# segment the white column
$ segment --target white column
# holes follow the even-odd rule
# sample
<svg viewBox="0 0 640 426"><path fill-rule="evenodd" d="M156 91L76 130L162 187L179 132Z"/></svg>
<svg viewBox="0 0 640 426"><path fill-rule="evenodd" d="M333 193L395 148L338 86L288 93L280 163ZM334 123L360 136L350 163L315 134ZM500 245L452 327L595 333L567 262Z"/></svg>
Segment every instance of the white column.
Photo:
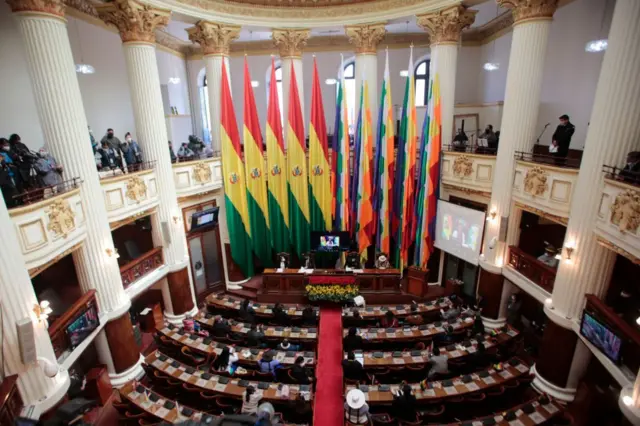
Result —
<svg viewBox="0 0 640 426"><path fill-rule="evenodd" d="M34 337L37 356L50 360L57 365L56 357L48 334L47 325L37 320L33 310L38 301L30 280L24 260L19 250L19 242L6 206L4 200L0 200L0 207L0 242L0 309L2 316L2 340L3 344L2 363L6 367L5 376L19 374L18 387L25 405L37 404L40 412L46 411L58 402L65 394L69 386L69 376L66 371L60 372L53 378L47 378L38 363L24 364L21 358L16 323L24 319L31 320L34 328Z"/></svg>
<svg viewBox="0 0 640 426"><path fill-rule="evenodd" d="M221 113L221 106L220 102L221 90L222 64L224 62L229 78L229 84L231 84L231 76L229 72L229 56L221 54L205 55L204 58L207 80L207 85L211 126L212 148L214 152L221 153L221 129L220 125Z"/></svg>
<svg viewBox="0 0 640 426"><path fill-rule="evenodd" d="M632 385L625 386L620 393L619 400L619 407L628 420L635 426L640 426L640 370L636 376L635 383Z"/></svg>
<svg viewBox="0 0 640 426"><path fill-rule="evenodd" d="M431 46L432 59L435 57L434 66L432 71L434 74L432 78L437 74L439 76L441 103L442 125L441 130L443 143L448 144L452 142L453 138L453 122L455 98L455 84L457 64L458 48L457 43L442 43Z"/></svg>
<svg viewBox="0 0 640 426"><path fill-rule="evenodd" d="M33 87L33 91L43 133L49 149L57 160L63 165L65 179L78 177L82 180L81 193L87 230L87 237L82 247L73 254L79 282L83 292L96 288L99 307L102 312L124 312L129 308L130 302L123 288L118 265L115 259L107 257L106 250L114 248L102 192L91 147L88 138L88 130L65 21L62 15L15 12L24 43L25 53Z"/></svg>
<svg viewBox="0 0 640 426"><path fill-rule="evenodd" d="M281 58L283 92L283 127L286 135L289 112L288 114L289 108L291 73L292 64L295 73L301 109L304 118L304 100L303 67L301 55L296 57L285 57Z"/></svg>
<svg viewBox="0 0 640 426"><path fill-rule="evenodd" d="M507 220L510 213L511 197L515 162L513 154L517 151L530 151L536 137L540 95L550 26L556 2L552 0L543 0L550 4L543 14L530 15L525 13L528 0L497 0L508 7L513 7L514 23L512 42L509 60L499 150L497 154L494 176L499 177L493 180L491 200L488 211L496 213L496 220L489 222L485 230L482 266L489 267L496 267L505 261L506 251L506 241L499 241L492 250L488 246L489 241L499 236L500 224L503 219Z"/></svg>
<svg viewBox="0 0 640 426"><path fill-rule="evenodd" d="M572 204L563 251L563 259L559 265L552 295L552 304L545 306L546 313L553 321L568 328L570 322L578 319L585 303L584 296L589 293L602 297L608 287L615 258L615 253L599 245L593 233L593 228L600 202L603 178L602 165L619 165L623 163L628 152L640 149L640 123L637 119L640 115L640 53L637 44L640 39L640 2L633 0L617 0L608 39L608 48L605 54L597 87L581 165L572 200ZM566 247L574 247L570 261L566 262L567 252Z"/></svg>
<svg viewBox="0 0 640 426"><path fill-rule="evenodd" d="M274 43L279 50L281 61L283 92L283 126L285 134L287 130L289 102L289 96L291 76L291 70L292 64L295 73L302 114L305 116L304 101L304 90L302 58L302 53L309 36L309 29L273 29L272 36Z"/></svg>

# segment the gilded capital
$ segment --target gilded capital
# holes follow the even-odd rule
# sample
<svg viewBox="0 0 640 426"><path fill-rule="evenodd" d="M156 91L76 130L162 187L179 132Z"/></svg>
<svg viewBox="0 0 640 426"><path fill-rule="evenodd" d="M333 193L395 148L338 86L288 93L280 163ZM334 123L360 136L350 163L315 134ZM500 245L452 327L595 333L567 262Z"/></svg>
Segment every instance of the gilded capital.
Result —
<svg viewBox="0 0 640 426"><path fill-rule="evenodd" d="M377 50L377 46L384 37L386 33L385 23L377 23L373 24L355 25L345 26L345 31L350 41L356 48L356 54L375 54Z"/></svg>
<svg viewBox="0 0 640 426"><path fill-rule="evenodd" d="M512 9L512 12L515 24L528 20L551 19L558 6L558 0L496 0L499 6Z"/></svg>
<svg viewBox="0 0 640 426"><path fill-rule="evenodd" d="M95 7L99 16L105 23L114 25L119 31L123 43L130 42L144 42L155 43L155 30L168 24L170 14L170 10L155 8L135 0L115 0Z"/></svg>
<svg viewBox="0 0 640 426"><path fill-rule="evenodd" d="M470 26L474 22L477 11L469 10L462 6L458 5L435 12L417 16L417 24L429 34L432 46L436 44L458 43L463 29Z"/></svg>
<svg viewBox="0 0 640 426"><path fill-rule="evenodd" d="M309 29L272 29L272 38L275 45L279 50L281 58L294 57L302 57L303 48L306 46L309 36Z"/></svg>
<svg viewBox="0 0 640 426"><path fill-rule="evenodd" d="M187 29L187 32L191 41L198 44L202 47L204 55L220 54L228 56L231 42L238 38L241 27L233 25L221 24L204 21L198 21L195 26Z"/></svg>
<svg viewBox="0 0 640 426"><path fill-rule="evenodd" d="M13 13L28 12L35 12L55 15L63 18L65 14L65 5L62 0L7 0L7 1Z"/></svg>

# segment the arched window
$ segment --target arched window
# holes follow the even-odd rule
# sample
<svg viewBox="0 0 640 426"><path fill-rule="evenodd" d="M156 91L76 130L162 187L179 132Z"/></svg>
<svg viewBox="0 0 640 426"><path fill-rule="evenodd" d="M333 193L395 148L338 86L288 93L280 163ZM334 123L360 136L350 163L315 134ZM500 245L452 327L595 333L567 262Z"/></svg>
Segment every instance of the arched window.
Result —
<svg viewBox="0 0 640 426"><path fill-rule="evenodd" d="M345 97L347 106L349 125L349 133L354 134L356 123L356 112L358 108L358 104L359 100L356 99L356 91L355 68L355 61L350 61L345 64L343 69L345 84ZM338 76L339 80L340 76Z"/></svg>
<svg viewBox="0 0 640 426"><path fill-rule="evenodd" d="M203 126L203 139L208 145L211 141L211 121L209 107L209 98L206 73L203 78L203 84L200 88L200 92L201 110Z"/></svg>
<svg viewBox="0 0 640 426"><path fill-rule="evenodd" d="M279 100L279 106L281 117L281 122L284 127L284 106L283 91L282 70L281 63L276 61L275 75L277 87L278 96ZM266 86L267 90L267 101L269 98L270 88L271 80L270 82L271 74L271 66L269 66L267 70L266 80L267 82Z"/></svg>
<svg viewBox="0 0 640 426"><path fill-rule="evenodd" d="M415 98L416 106L426 106L428 101L429 81L429 70L430 60L426 59L417 64L414 71L415 81L415 90L416 88Z"/></svg>

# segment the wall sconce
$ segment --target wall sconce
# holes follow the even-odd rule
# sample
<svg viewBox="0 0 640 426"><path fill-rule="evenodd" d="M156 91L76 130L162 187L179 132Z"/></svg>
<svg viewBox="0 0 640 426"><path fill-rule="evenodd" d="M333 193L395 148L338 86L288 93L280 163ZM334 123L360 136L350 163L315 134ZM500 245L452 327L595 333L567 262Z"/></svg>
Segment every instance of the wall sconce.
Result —
<svg viewBox="0 0 640 426"><path fill-rule="evenodd" d="M629 407L632 406L633 402L633 398L631 396L627 395L626 395L622 397L622 401L625 405Z"/></svg>
<svg viewBox="0 0 640 426"><path fill-rule="evenodd" d="M496 260L495 265L500 268L502 268L504 265L504 261L502 257L498 257Z"/></svg>
<svg viewBox="0 0 640 426"><path fill-rule="evenodd" d="M44 300L38 304L35 304L33 310L39 322L46 322L49 316L53 312L50 306L50 301Z"/></svg>
<svg viewBox="0 0 640 426"><path fill-rule="evenodd" d="M569 264L573 262L571 258L571 256L573 252L575 249L574 247L569 245L565 245L565 249L567 254L565 261L565 263Z"/></svg>
<svg viewBox="0 0 640 426"><path fill-rule="evenodd" d="M108 257L117 259L120 258L117 248L112 248L114 249L108 248L104 250L105 251Z"/></svg>
<svg viewBox="0 0 640 426"><path fill-rule="evenodd" d="M497 212L495 209L492 209L488 214L486 221L490 221L493 222L496 220Z"/></svg>
<svg viewBox="0 0 640 426"><path fill-rule="evenodd" d="M181 221L181 217L179 216L174 215L172 218L174 222L175 225L176 223L176 225Z"/></svg>
<svg viewBox="0 0 640 426"><path fill-rule="evenodd" d="M547 307L552 310L554 309L553 305L552 304L552 299L550 298L546 298L544 302Z"/></svg>
<svg viewBox="0 0 640 426"><path fill-rule="evenodd" d="M640 327L640 318L639 316L636 320L636 322Z"/></svg>

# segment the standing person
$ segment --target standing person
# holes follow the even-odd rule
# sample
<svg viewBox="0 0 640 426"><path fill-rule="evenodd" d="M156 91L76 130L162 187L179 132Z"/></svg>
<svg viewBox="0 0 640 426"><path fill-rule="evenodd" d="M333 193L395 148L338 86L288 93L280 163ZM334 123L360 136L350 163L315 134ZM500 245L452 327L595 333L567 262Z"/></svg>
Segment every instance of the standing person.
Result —
<svg viewBox="0 0 640 426"><path fill-rule="evenodd" d="M276 359L274 359L274 355L273 351L269 350L269 351L264 352L262 358L258 361L258 365L259 369L262 373L271 373L275 380L276 376L276 370L281 367L281 363Z"/></svg>
<svg viewBox="0 0 640 426"><path fill-rule="evenodd" d="M303 356L298 356L295 360L294 364L291 369L291 375L294 380L299 384L310 384L311 380L309 372L304 366L305 362Z"/></svg>
<svg viewBox="0 0 640 426"><path fill-rule="evenodd" d="M403 389L394 394L394 399L392 405L392 410L396 418L412 422L416 421L417 415L417 402L416 398L412 393L412 389L410 385L406 384L401 388Z"/></svg>
<svg viewBox="0 0 640 426"><path fill-rule="evenodd" d="M142 162L141 156L141 152L138 144L132 138L130 132L125 133L125 142L120 144L120 150L122 151L125 161L128 166Z"/></svg>
<svg viewBox="0 0 640 426"><path fill-rule="evenodd" d="M351 327L348 332L348 334L343 340L343 347L346 352L357 350L362 350L363 345L363 341L362 337L357 334L357 330L355 327Z"/></svg>
<svg viewBox="0 0 640 426"><path fill-rule="evenodd" d="M233 366L233 364L237 362L239 358L233 347L225 346L220 354L216 358L212 365L212 369L216 371L225 371L230 372Z"/></svg>
<svg viewBox="0 0 640 426"><path fill-rule="evenodd" d="M259 326L254 323L251 323L250 330L247 334L247 345L250 347L261 347L265 346L263 343L264 336L264 332L262 331L261 326Z"/></svg>
<svg viewBox="0 0 640 426"><path fill-rule="evenodd" d="M244 414L256 414L261 397L258 393L257 395L255 388L252 386L248 386L245 390L242 400L242 404L241 413Z"/></svg>
<svg viewBox="0 0 640 426"><path fill-rule="evenodd" d="M468 142L468 137L461 127L455 136L453 140L453 143L454 151L459 151L463 152L466 151L466 147Z"/></svg>
<svg viewBox="0 0 640 426"><path fill-rule="evenodd" d="M273 308L272 313L274 317L275 322L282 325L289 325L291 321L290 320L289 316L283 307L282 303L277 302Z"/></svg>
<svg viewBox="0 0 640 426"><path fill-rule="evenodd" d="M510 296L507 308L507 323L514 328L518 328L520 324L520 313L522 302L518 293L514 293Z"/></svg>
<svg viewBox="0 0 640 426"><path fill-rule="evenodd" d="M101 147L98 151L100 155L101 159L101 169L115 169L119 167L119 163L116 152L116 149L110 147L109 143L103 139L101 142Z"/></svg>
<svg viewBox="0 0 640 426"><path fill-rule="evenodd" d="M344 377L351 380L362 380L365 376L365 372L362 364L355 359L355 355L351 350L347 354L347 359L343 360L342 363Z"/></svg>
<svg viewBox="0 0 640 426"><path fill-rule="evenodd" d="M17 173L13 160L10 154L10 148L9 141L4 138L0 138L0 187L3 197L8 208L14 207L17 203L17 200L13 197L18 194L16 185Z"/></svg>
<svg viewBox="0 0 640 426"><path fill-rule="evenodd" d="M559 117L560 123L557 127L552 137L552 145L557 146L557 151L555 154L555 156L561 159L566 159L569 151L569 148L572 136L575 131L575 126L571 123L568 115L565 114Z"/></svg>
<svg viewBox="0 0 640 426"><path fill-rule="evenodd" d="M307 326L312 326L316 325L317 321L316 315L312 307L310 306L306 306L302 312L302 325Z"/></svg>
<svg viewBox="0 0 640 426"><path fill-rule="evenodd" d="M91 145L94 151L97 149L97 145L98 146L94 136L92 130L90 126L87 126Z"/></svg>
<svg viewBox="0 0 640 426"><path fill-rule="evenodd" d="M199 158L205 147L205 146L204 142L197 137L191 134L188 138L189 142L188 144L188 148L193 152L195 156Z"/></svg>
<svg viewBox="0 0 640 426"><path fill-rule="evenodd" d="M110 148L114 149L114 151L120 147L121 143L121 142L114 134L114 132L112 128L108 128L106 133L101 140L101 145L106 142Z"/></svg>
<svg viewBox="0 0 640 426"><path fill-rule="evenodd" d="M21 142L21 137L17 134L12 134L9 139L10 151L9 151L14 164L16 165L19 176L19 180L16 180L16 184L18 191L28 190L29 189L36 185L35 172L32 175L32 168L37 158L25 144Z"/></svg>
<svg viewBox="0 0 640 426"><path fill-rule="evenodd" d="M239 312L239 316L242 321L246 323L252 324L256 322L255 315L255 310L251 307L249 299L245 299L242 303Z"/></svg>
<svg viewBox="0 0 640 426"><path fill-rule="evenodd" d="M496 150L498 146L497 137L494 131L493 130L493 126L490 124L488 124L485 129L484 131L479 137L487 140L487 147L492 151Z"/></svg>
<svg viewBox="0 0 640 426"><path fill-rule="evenodd" d="M62 173L63 167L59 165L53 156L43 147L38 150L38 159L36 162L35 166L43 185L53 187L62 183ZM60 190L61 188L57 186L56 190Z"/></svg>
<svg viewBox="0 0 640 426"><path fill-rule="evenodd" d="M168 141L170 157L171 158L171 162L174 163L177 161L177 158L173 148L172 143L171 141Z"/></svg>

